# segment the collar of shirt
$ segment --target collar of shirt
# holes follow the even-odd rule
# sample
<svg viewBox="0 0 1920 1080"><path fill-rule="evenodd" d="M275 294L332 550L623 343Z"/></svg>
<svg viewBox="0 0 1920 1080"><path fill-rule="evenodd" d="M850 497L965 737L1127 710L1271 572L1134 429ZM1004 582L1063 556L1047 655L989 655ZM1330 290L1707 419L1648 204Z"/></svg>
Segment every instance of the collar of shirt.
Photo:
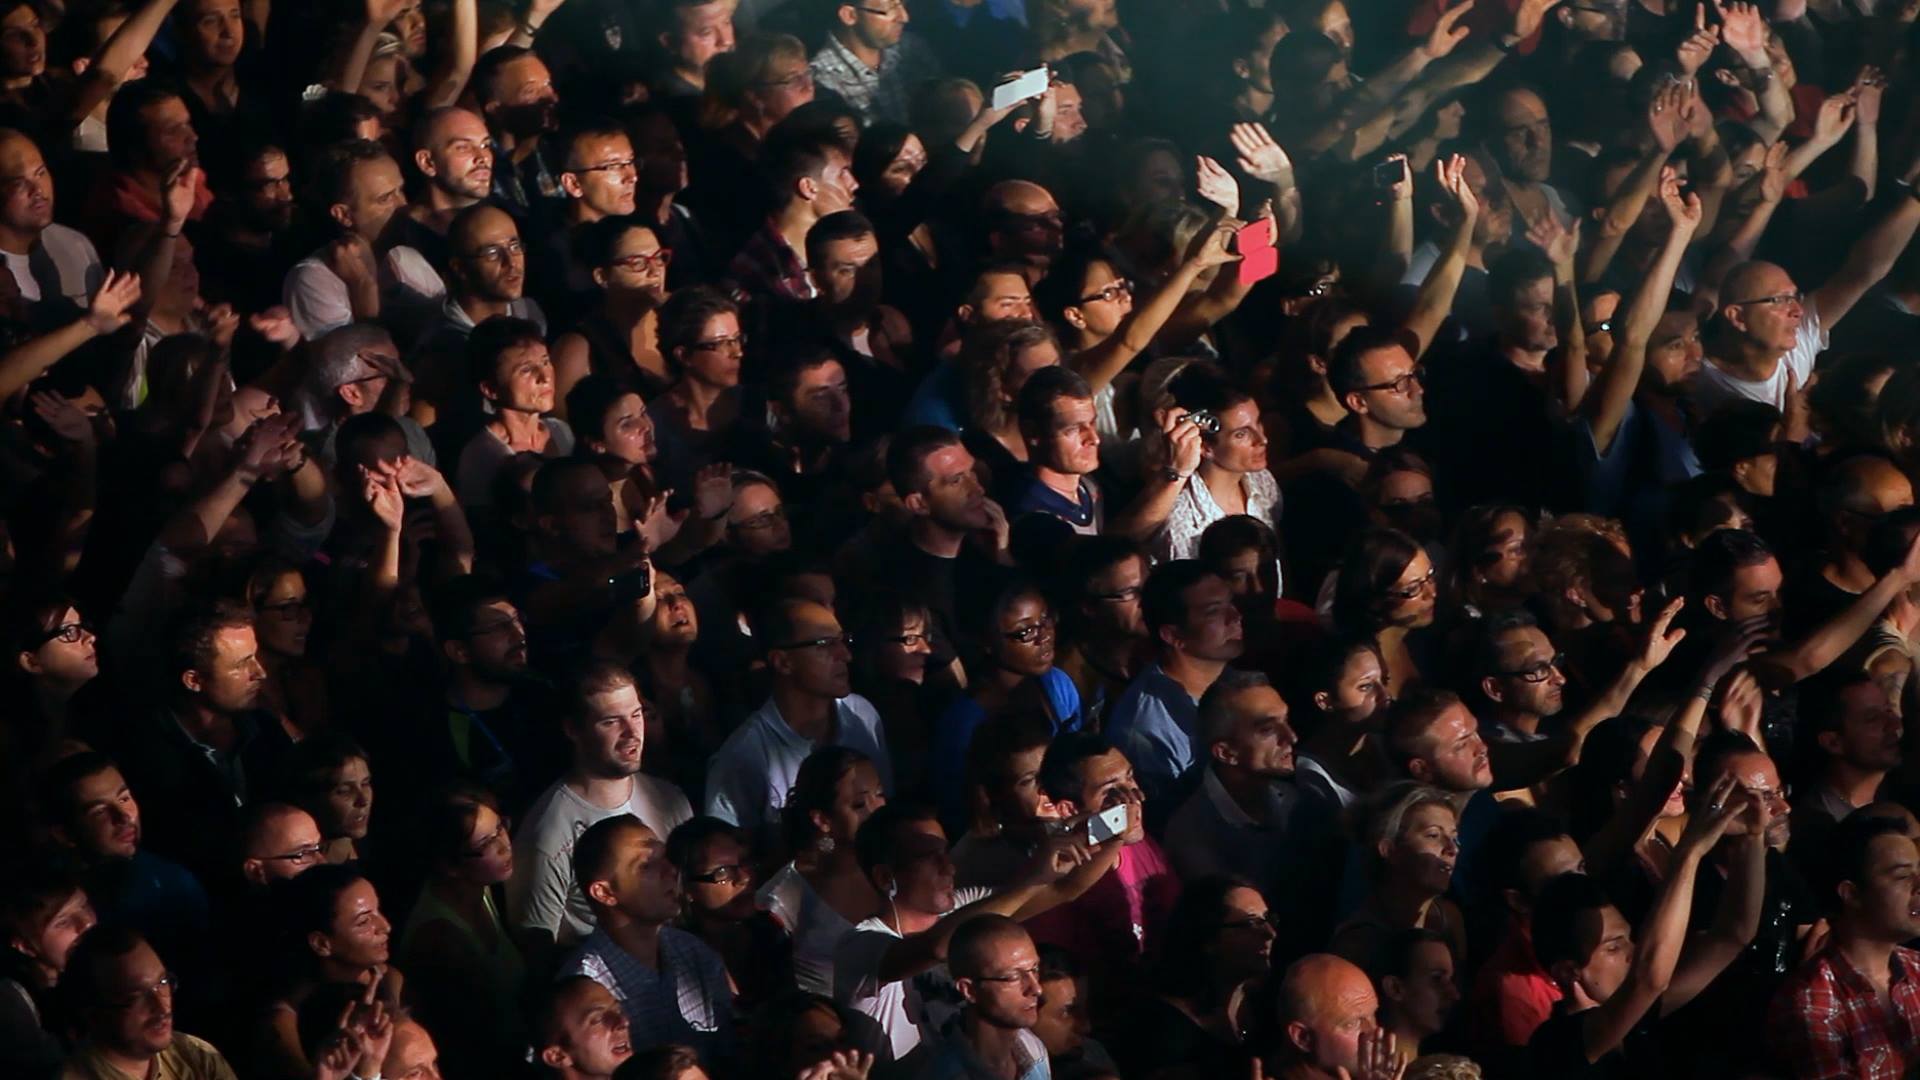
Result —
<svg viewBox="0 0 1920 1080"><path fill-rule="evenodd" d="M815 61L827 59L834 65L858 76L878 78L897 62L899 51L898 45L882 48L878 67L870 67L842 43L837 35L829 34Z"/></svg>
<svg viewBox="0 0 1920 1080"><path fill-rule="evenodd" d="M794 730L779 712L777 703L771 696L762 707L754 713L750 720L761 728L769 738L804 755L811 752L816 744ZM843 714L846 707L845 699L837 699L834 704L834 725L819 745L823 746L832 745L844 726Z"/></svg>
<svg viewBox="0 0 1920 1080"><path fill-rule="evenodd" d="M1219 779L1215 767L1210 764L1203 771L1202 789L1218 815L1228 824L1234 827L1265 830L1273 828L1284 812L1286 797L1278 784L1267 784L1267 821L1260 821L1252 817L1233 799Z"/></svg>

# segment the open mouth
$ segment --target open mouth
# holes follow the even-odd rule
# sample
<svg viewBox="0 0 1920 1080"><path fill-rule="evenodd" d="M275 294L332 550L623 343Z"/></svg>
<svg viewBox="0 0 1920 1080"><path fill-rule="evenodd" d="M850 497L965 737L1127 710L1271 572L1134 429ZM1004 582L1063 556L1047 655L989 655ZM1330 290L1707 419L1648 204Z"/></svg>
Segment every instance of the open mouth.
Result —
<svg viewBox="0 0 1920 1080"><path fill-rule="evenodd" d="M630 1042L622 1042L614 1044L611 1048L612 1052L617 1055L626 1055L632 1053L632 1046Z"/></svg>

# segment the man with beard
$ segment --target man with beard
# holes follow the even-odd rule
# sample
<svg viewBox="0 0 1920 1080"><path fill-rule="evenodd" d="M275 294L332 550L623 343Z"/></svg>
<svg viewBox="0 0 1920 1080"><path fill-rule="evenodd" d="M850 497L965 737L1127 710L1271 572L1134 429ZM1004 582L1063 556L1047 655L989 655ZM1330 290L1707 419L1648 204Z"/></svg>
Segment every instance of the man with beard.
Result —
<svg viewBox="0 0 1920 1080"><path fill-rule="evenodd" d="M413 161L425 181L416 200L408 207L402 234L403 241L421 251L434 266L446 266L451 252L445 236L455 214L489 197L492 191L494 158L486 122L472 111L456 106L447 106L427 112L416 126Z"/></svg>
<svg viewBox="0 0 1920 1080"><path fill-rule="evenodd" d="M84 309L102 282L104 269L92 242L77 230L54 222L55 194L53 179L38 147L28 136L0 128L0 232L0 258L4 258L22 299L37 302L63 297Z"/></svg>
<svg viewBox="0 0 1920 1080"><path fill-rule="evenodd" d="M723 959L695 935L674 927L683 907L680 874L669 860L659 831L624 811L586 827L572 845L569 876L577 879L591 914L593 930L560 968L560 976L587 975L614 994L630 1027L630 1047L643 1051L671 1044L691 1045L716 1075L735 1052L732 1037L733 994Z"/></svg>
<svg viewBox="0 0 1920 1080"><path fill-rule="evenodd" d="M1913 973L1920 968L1920 953L1904 946L1920 934L1920 904L1915 897L1916 854L1898 819L1857 815L1844 823L1831 842L1823 898L1834 924L1831 939L1781 987L1769 1010L1767 1028L1776 1063L1787 1063L1797 1076L1905 1075L1920 1058L1911 1033L1920 1027L1920 1000Z"/></svg>
<svg viewBox="0 0 1920 1080"><path fill-rule="evenodd" d="M289 313L305 340L311 341L337 327L354 322L385 322L404 346L417 339L446 294L445 282L419 251L396 242L395 222L404 203L403 182L399 166L377 142L361 140L329 147L315 169L315 186L335 234L331 241L295 265L284 282L283 293Z"/></svg>
<svg viewBox="0 0 1920 1080"><path fill-rule="evenodd" d="M923 82L938 75L938 63L924 42L905 33L910 17L905 0L845 0L832 5L832 20L826 39L809 63L817 87L833 92L860 115L863 126L878 122L907 123L910 94Z"/></svg>
<svg viewBox="0 0 1920 1080"><path fill-rule="evenodd" d="M270 141L258 141L239 149L231 172L220 177L219 191L201 235L200 254L205 270L202 292L210 302L226 301L242 312L262 312L280 302L279 286L294 259L287 248L295 205L290 162L283 148Z"/></svg>
<svg viewBox="0 0 1920 1080"><path fill-rule="evenodd" d="M532 323L544 340L548 326L547 316L537 301L525 295L527 276L527 250L512 216L492 204L481 203L458 212L448 227L447 240L451 255L448 265L448 289L437 324L420 344L415 363L421 377L420 396L435 407L441 420L450 424L454 442L460 430L469 430L485 410L468 371L468 343L476 325L501 316Z"/></svg>
<svg viewBox="0 0 1920 1080"><path fill-rule="evenodd" d="M1864 670L1833 670L1808 683L1800 697L1801 730L1811 737L1817 763L1793 810L1803 841L1876 801L1888 774L1901 765L1902 718L1879 681Z"/></svg>
<svg viewBox="0 0 1920 1080"><path fill-rule="evenodd" d="M1157 659L1140 673L1115 704L1104 731L1136 768L1150 804L1158 803L1162 814L1171 814L1185 793L1181 782L1195 762L1200 699L1244 648L1242 620L1226 581L1197 561L1181 559L1157 565L1147 580L1140 600L1146 628L1153 639Z"/></svg>
<svg viewBox="0 0 1920 1080"><path fill-rule="evenodd" d="M596 910L575 876L576 841L591 825L616 818L629 818L662 836L693 815L685 795L672 783L640 773L647 710L631 674L617 665L594 661L568 680L560 727L572 746L572 767L534 802L517 832L514 874L508 890L511 923L538 949L576 942L594 930Z"/></svg>
<svg viewBox="0 0 1920 1080"><path fill-rule="evenodd" d="M832 528L838 523L818 520L810 515L829 514L840 508L827 497L845 476L843 453L852 436L851 413L855 398L844 363L826 348L798 344L776 359L768 378L766 424L737 425L724 459L773 479L786 508L810 513L809 518L795 523L792 531L801 536L814 535L822 527Z"/></svg>
<svg viewBox="0 0 1920 1080"><path fill-rule="evenodd" d="M1047 1075L1048 1052L1033 1030L1039 1019L1042 992L1038 952L1030 935L1013 919L1000 915L984 915L960 925L950 941L948 966L963 1004L956 1023L943 1040L929 1047L922 1076L935 1080L972 1076L983 1068L995 1076L1031 1077Z"/></svg>
<svg viewBox="0 0 1920 1080"><path fill-rule="evenodd" d="M1616 343L1608 362L1582 399L1579 421L1586 438L1576 438L1574 454L1588 481L1587 509L1623 520L1636 550L1652 550L1665 525L1669 487L1702 471L1690 441L1693 424L1682 404L1701 365L1700 323L1690 304L1673 295L1674 276L1703 216L1698 195L1681 196L1678 178L1670 172L1662 176L1658 195L1670 224L1662 245L1631 299L1609 328Z"/></svg>
<svg viewBox="0 0 1920 1080"><path fill-rule="evenodd" d="M122 927L100 927L82 937L70 956L63 988L71 990L85 1032L62 1076L82 1080L105 1080L127 1076L178 1078L182 1080L235 1080L234 1070L210 1043L174 1030L174 1002L177 980L151 945L138 932Z"/></svg>
<svg viewBox="0 0 1920 1080"><path fill-rule="evenodd" d="M780 600L757 621L756 638L764 644L772 687L768 699L723 744L708 767L704 812L758 835L775 826L803 761L813 750L825 746L844 746L861 752L874 762L885 790L894 789L883 721L870 702L850 690L850 643L831 607L805 600Z"/></svg>
<svg viewBox="0 0 1920 1080"><path fill-rule="evenodd" d="M492 193L496 201L524 221L534 217L536 209L552 209L564 196L555 171L550 167L545 137L556 131L559 100L549 69L537 54L525 47L508 45L490 50L477 61L470 85L491 133Z"/></svg>

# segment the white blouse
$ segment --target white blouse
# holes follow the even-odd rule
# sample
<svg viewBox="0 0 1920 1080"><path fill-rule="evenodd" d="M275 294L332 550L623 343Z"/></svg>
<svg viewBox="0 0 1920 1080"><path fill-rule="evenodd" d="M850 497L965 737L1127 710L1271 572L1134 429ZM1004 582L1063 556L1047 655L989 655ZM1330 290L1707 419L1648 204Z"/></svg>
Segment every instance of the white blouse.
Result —
<svg viewBox="0 0 1920 1080"><path fill-rule="evenodd" d="M1216 502L1197 472L1187 482L1178 496L1166 522L1154 541L1153 552L1156 561L1193 558L1197 555L1201 535L1208 526L1228 516ZM1264 469L1243 474L1242 483L1248 515L1260 519L1278 531L1283 505L1282 493L1269 471ZM1276 576L1280 570L1276 561Z"/></svg>

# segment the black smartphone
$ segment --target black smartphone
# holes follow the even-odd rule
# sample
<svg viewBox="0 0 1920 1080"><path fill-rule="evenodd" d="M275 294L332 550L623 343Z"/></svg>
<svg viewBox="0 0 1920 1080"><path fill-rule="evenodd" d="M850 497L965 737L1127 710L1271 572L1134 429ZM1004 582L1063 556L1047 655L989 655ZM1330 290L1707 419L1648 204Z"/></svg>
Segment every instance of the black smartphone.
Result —
<svg viewBox="0 0 1920 1080"><path fill-rule="evenodd" d="M1389 190L1405 178L1407 165L1405 158L1394 158L1377 164L1372 168L1371 179L1372 186L1377 190Z"/></svg>

